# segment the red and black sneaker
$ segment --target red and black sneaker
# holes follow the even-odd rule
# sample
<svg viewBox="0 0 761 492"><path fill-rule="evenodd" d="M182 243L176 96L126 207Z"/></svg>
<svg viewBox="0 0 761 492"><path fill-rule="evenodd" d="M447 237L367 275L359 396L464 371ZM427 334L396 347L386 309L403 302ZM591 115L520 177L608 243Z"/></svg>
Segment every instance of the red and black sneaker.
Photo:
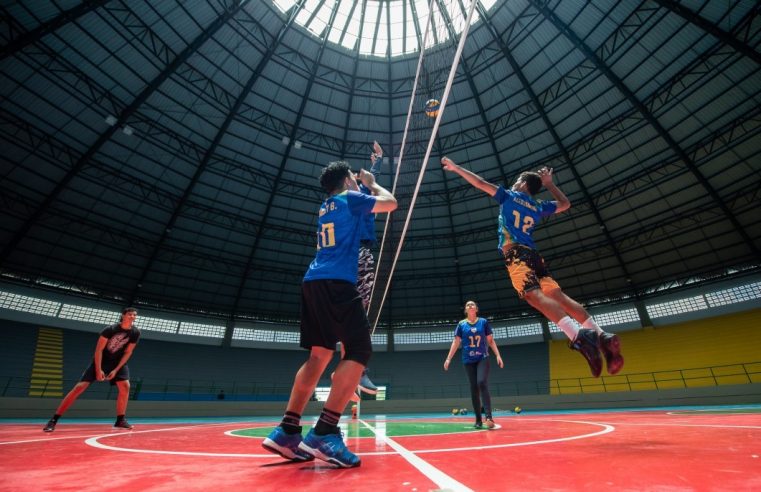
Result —
<svg viewBox="0 0 761 492"><path fill-rule="evenodd" d="M122 429L129 430L133 429L133 426L125 419L119 419L121 420L117 420L113 426L114 429Z"/></svg>
<svg viewBox="0 0 761 492"><path fill-rule="evenodd" d="M598 346L598 333L594 330L586 329L582 329L578 332L574 341L569 344L569 348L580 352L588 362L591 372L593 377L599 377L602 370L602 358Z"/></svg>
<svg viewBox="0 0 761 492"><path fill-rule="evenodd" d="M598 338L598 342L599 348L606 360L607 370L609 374L614 375L620 371L624 364L624 359L620 352L620 340L617 335L609 333L602 333Z"/></svg>

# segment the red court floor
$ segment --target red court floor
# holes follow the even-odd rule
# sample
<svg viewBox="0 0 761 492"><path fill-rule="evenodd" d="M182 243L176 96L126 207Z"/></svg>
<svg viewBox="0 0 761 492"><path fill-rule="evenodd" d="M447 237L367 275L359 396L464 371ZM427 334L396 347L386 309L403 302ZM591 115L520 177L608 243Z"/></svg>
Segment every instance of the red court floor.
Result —
<svg viewBox="0 0 761 492"><path fill-rule="evenodd" d="M761 491L761 406L590 412L504 414L495 416L499 429L473 431L470 417L431 415L408 417L365 417L347 427L347 445L363 459L361 468L339 469L322 462L290 463L261 449L262 437L278 419L229 422L177 423L135 420L133 431L112 431L109 424L62 419L54 433L42 433L43 423L0 423L0 491L174 491L178 490L317 491L429 491L433 490L472 491L548 490Z"/></svg>

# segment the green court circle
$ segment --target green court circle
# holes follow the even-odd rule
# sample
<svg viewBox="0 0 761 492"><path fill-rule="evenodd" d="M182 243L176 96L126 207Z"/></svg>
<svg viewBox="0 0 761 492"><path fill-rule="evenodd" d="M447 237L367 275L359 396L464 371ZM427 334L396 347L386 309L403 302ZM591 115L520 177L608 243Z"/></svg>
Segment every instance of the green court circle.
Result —
<svg viewBox="0 0 761 492"><path fill-rule="evenodd" d="M385 422L373 423L373 431L360 423L355 421L350 421L340 427L346 438L366 437L370 438L382 433L389 437L431 435L476 432L482 432L487 429L474 429L473 423L459 422ZM268 426L235 430L228 433L236 436L266 438L274 427Z"/></svg>

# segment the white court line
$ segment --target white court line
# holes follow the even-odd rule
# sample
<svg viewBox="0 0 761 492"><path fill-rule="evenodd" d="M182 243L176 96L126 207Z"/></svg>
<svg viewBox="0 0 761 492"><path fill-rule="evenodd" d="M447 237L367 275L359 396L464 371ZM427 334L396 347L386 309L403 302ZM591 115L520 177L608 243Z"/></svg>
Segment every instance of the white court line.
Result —
<svg viewBox="0 0 761 492"><path fill-rule="evenodd" d="M549 420L533 419L542 422L561 422L599 426L604 428L595 432L573 436L542 440L521 442L493 445L484 445L455 448L431 449L412 451L407 450L394 442L398 446L411 455L435 452L439 453L482 450L545 444L576 440L594 437L612 432L615 428L611 425L593 422L562 420ZM128 448L106 445L97 440L104 437L109 437L128 434L123 432L122 434L111 434L93 437L84 442L94 447L115 451L131 452L149 454L183 455L194 456L250 458L271 458L274 454L228 453L194 452L188 451L168 451ZM398 449L394 451L383 451L356 453L360 456L374 456L402 454ZM195 428L199 426L187 426L174 429L166 429L171 430ZM165 429L156 429L149 431L139 431L142 432L157 432ZM210 425L227 425L225 424L206 424ZM389 442L389 447L395 449ZM370 426L362 421L365 426ZM415 436L402 436L406 437L417 437ZM390 441L389 437L384 440Z"/></svg>
<svg viewBox="0 0 761 492"><path fill-rule="evenodd" d="M379 435L374 428L365 421L360 418L359 422L371 431L374 435L400 454L407 461L430 480L437 484L438 488L468 492L473 492L472 490L414 454L384 434Z"/></svg>
<svg viewBox="0 0 761 492"><path fill-rule="evenodd" d="M615 425L622 426L660 426L683 427L698 427L721 428L754 429L761 429L761 426L743 425L714 424L697 424L675 423L664 423L657 422L653 423L615 423Z"/></svg>
<svg viewBox="0 0 761 492"><path fill-rule="evenodd" d="M40 442L56 441L60 440L90 438L95 438L112 437L144 433L187 429L191 427L195 428L201 426L210 426L227 425L227 423L223 424L210 424L188 425L179 427L141 430L113 430L107 434L103 433L73 436L53 437L33 439L29 439L18 441L12 441L0 442L0 445L22 444ZM76 424L79 425L88 425L86 424Z"/></svg>

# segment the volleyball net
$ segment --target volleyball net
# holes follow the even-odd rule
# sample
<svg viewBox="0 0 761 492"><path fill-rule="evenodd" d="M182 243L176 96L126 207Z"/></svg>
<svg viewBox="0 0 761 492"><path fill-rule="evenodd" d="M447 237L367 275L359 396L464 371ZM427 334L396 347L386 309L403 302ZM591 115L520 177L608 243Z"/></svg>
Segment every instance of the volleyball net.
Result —
<svg viewBox="0 0 761 492"><path fill-rule="evenodd" d="M398 202L398 209L391 214L387 214L376 260L375 280L368 309L368 317L374 334L381 319L381 315L386 304L396 268L427 167L441 164L431 161L431 154L438 157L439 151L433 152L439 127L450 97L452 85L474 13L477 0L430 0L427 13L418 8L419 24L425 28L413 85L399 155L393 158L394 177L392 191ZM435 113L430 110L436 106L438 101L438 109Z"/></svg>

